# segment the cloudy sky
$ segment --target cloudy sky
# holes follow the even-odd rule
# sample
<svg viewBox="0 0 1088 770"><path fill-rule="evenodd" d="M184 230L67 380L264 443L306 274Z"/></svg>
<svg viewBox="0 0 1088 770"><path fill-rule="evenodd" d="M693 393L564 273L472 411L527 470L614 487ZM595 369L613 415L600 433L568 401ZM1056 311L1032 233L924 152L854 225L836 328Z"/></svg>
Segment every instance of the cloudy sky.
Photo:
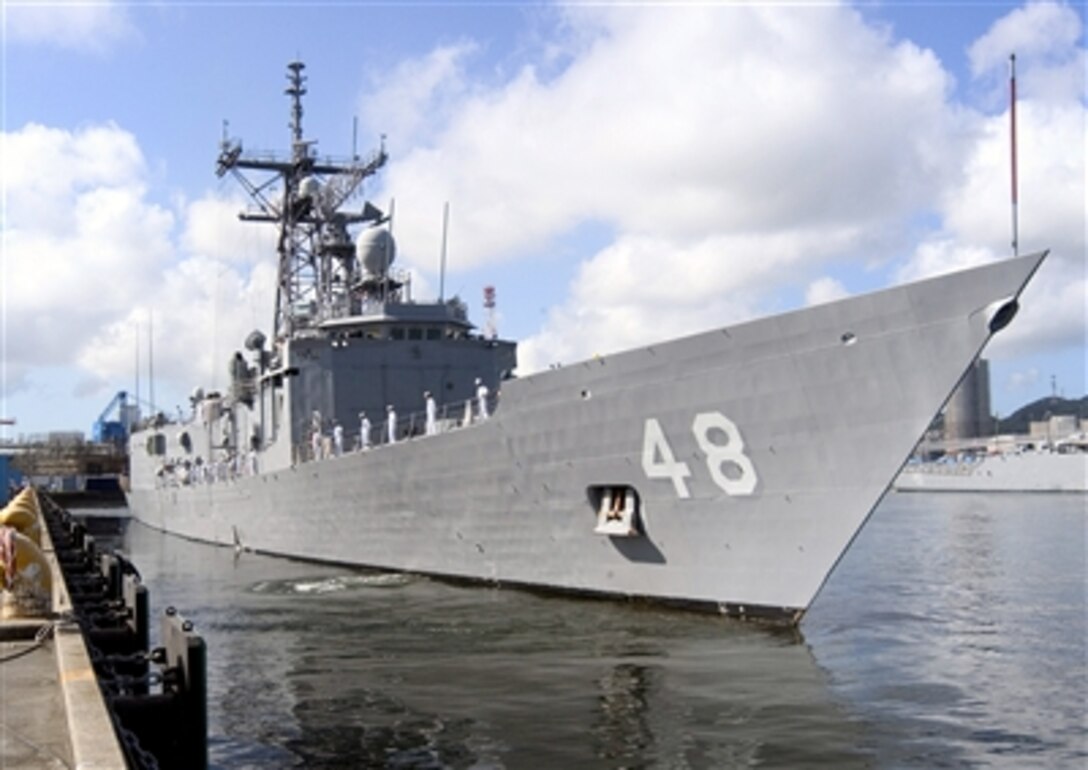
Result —
<svg viewBox="0 0 1088 770"><path fill-rule="evenodd" d="M150 400L148 348L152 334L155 406L172 412L195 386L225 386L227 360L250 330L270 326L274 293L274 233L236 220L245 200L233 181L214 177L214 163L225 120L248 149L283 150L288 144L285 63L297 57L307 62L306 131L323 154L349 155L355 117L361 152L385 142L392 160L365 193L382 207L395 198L399 264L414 271L416 295L436 295L443 202L451 206L447 293L460 293L482 326L482 286L497 287L500 335L520 340L521 372L832 299L1010 255L1008 59L1017 53L1021 252L1052 249L1015 322L991 347L994 407L1003 414L1056 388L1069 397L1085 394L1086 62L1083 9L1068 3L511 3L55 3L8 0L2 6L3 91L0 415L18 420L0 436L70 429L85 431L120 388Z"/></svg>

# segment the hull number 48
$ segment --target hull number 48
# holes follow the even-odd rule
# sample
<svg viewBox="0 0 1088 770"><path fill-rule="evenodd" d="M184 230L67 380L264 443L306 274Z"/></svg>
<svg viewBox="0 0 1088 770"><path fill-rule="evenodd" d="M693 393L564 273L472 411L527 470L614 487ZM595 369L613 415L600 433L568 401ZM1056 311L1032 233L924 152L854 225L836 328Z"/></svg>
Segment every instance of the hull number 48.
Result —
<svg viewBox="0 0 1088 770"><path fill-rule="evenodd" d="M727 495L744 496L753 494L758 483L758 476L750 458L744 452L744 442L736 425L721 412L703 412L695 415L692 424L692 434L699 449L705 455L707 468L711 478ZM642 451L642 468L649 479L667 479L672 482L677 496L685 499L691 496L687 480L692 475L688 463L676 459L673 450L657 418L646 418Z"/></svg>

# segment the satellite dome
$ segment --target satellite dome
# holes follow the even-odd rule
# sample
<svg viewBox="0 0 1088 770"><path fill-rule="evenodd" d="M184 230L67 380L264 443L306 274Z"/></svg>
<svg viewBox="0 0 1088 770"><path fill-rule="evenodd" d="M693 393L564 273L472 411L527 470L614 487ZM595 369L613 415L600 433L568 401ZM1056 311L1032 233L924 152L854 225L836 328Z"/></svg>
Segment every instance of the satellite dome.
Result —
<svg viewBox="0 0 1088 770"><path fill-rule="evenodd" d="M384 275L395 259L395 243L391 234L385 228L370 228L361 233L356 242L356 253L359 260L367 272L372 275Z"/></svg>
<svg viewBox="0 0 1088 770"><path fill-rule="evenodd" d="M259 351L263 349L266 339L265 335L259 330L254 330L246 337L244 345L249 351Z"/></svg>
<svg viewBox="0 0 1088 770"><path fill-rule="evenodd" d="M321 186L320 182L316 177L310 176L305 178L300 182L298 194L300 198L314 198L319 194Z"/></svg>

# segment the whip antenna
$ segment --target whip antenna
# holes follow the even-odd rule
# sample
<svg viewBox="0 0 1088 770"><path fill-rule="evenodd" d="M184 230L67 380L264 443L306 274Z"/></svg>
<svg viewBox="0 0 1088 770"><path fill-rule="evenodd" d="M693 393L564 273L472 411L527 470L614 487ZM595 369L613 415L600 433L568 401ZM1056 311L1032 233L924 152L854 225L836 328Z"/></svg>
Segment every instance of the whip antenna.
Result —
<svg viewBox="0 0 1088 770"><path fill-rule="evenodd" d="M449 215L449 203L447 200L444 205L443 214L442 239L440 258L440 276L439 299L440 302L444 301L444 287L446 268Z"/></svg>

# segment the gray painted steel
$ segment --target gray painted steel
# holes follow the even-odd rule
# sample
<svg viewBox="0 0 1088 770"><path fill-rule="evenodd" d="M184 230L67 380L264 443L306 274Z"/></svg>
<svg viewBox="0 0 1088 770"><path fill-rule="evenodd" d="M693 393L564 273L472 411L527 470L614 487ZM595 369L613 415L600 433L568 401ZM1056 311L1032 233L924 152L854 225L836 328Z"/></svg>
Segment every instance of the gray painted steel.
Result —
<svg viewBox="0 0 1088 770"><path fill-rule="evenodd" d="M297 366L298 374L266 376L252 408L238 401L223 410L234 418L195 419L133 434L129 504L135 516L150 525L191 538L310 559L554 588L707 603L734 614L769 609L800 617L877 504L924 431L990 337L997 311L1017 297L1045 255L1035 254L845 300L646 347L516 379L500 379L513 358L512 344L454 339L445 353L418 353L422 375L407 361L391 376L388 357L369 360L364 341L333 349L337 338L327 331L284 342L281 373ZM304 424L315 407L344 421L363 403L368 410L399 398L398 411L421 410L420 390L452 387L443 403L458 417L473 369L483 370L493 393L502 389L492 417L463 426L450 419L442 432L319 461L305 461ZM187 460L237 457L254 427L280 397L284 395L279 432L259 431L256 475L247 467L228 480L196 482L178 470ZM638 493L638 537L595 534L602 487L626 487ZM384 344L390 356L416 356L406 342ZM490 354L452 368L472 346ZM163 436L162 454L149 454L155 432ZM411 381L402 391L393 383L401 376Z"/></svg>

